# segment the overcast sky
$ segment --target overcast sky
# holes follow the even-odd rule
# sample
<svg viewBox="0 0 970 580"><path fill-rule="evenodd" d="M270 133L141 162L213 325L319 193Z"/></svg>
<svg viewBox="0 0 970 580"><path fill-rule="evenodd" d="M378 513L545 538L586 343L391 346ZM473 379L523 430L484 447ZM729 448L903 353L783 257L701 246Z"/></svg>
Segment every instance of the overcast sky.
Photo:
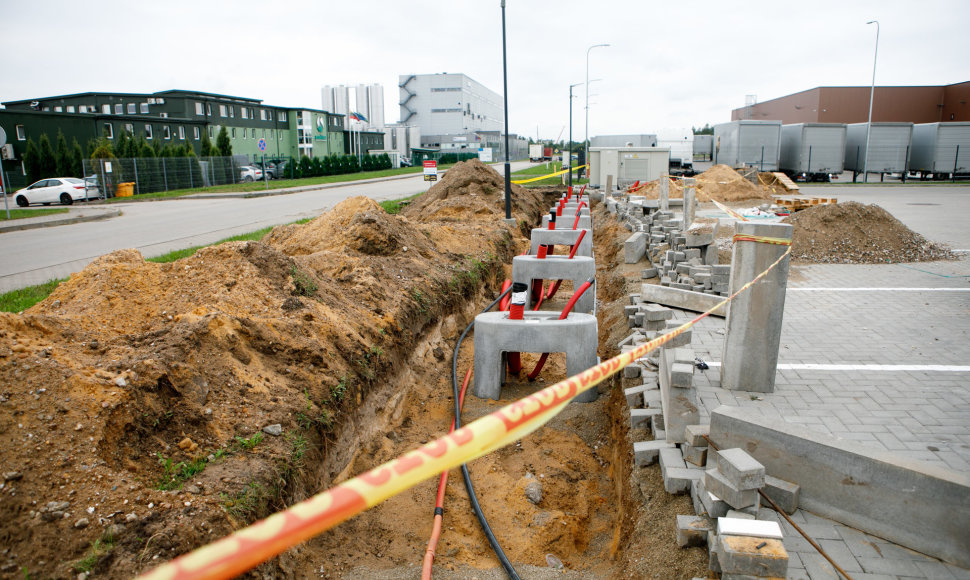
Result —
<svg viewBox="0 0 970 580"><path fill-rule="evenodd" d="M589 53L590 85L589 134L649 133L661 128L721 123L752 94L762 101L818 86L870 85L876 29L866 21L878 19L881 26L876 83L880 85L933 85L970 81L970 0L814 0L797 4L777 1L627 0L573 1L507 0L510 132L546 139L568 134L569 85L585 81L587 46L610 43ZM463 73L502 94L501 17L500 0L356 0L348 3L319 0L254 1L169 0L165 2L0 0L0 19L4 24L4 55L0 69L0 102L89 91L135 93L185 89L257 98L270 105L321 108L321 87L326 84L383 83L386 122L398 121L398 75L442 72ZM584 138L585 86L574 88L573 139Z"/></svg>

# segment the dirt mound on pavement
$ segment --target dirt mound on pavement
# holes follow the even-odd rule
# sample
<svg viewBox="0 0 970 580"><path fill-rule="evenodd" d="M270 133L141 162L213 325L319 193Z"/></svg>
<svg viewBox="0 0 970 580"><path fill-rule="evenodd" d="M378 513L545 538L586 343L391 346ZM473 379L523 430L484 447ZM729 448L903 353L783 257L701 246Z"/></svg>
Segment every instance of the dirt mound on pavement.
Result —
<svg viewBox="0 0 970 580"><path fill-rule="evenodd" d="M505 217L504 177L489 166L476 159L457 163L446 171L442 179L425 194L406 207L402 213L409 218L418 221L462 221L499 220ZM512 217L518 221L524 220L533 225L542 211L542 195L534 190L511 184Z"/></svg>
<svg viewBox="0 0 970 580"><path fill-rule="evenodd" d="M854 202L836 204L820 205L799 211L783 221L793 224L793 239L792 258L799 261L814 263L892 263L929 261L955 258L946 247L930 242L918 233L912 231L882 208L874 204L866 205Z"/></svg>
<svg viewBox="0 0 970 580"><path fill-rule="evenodd" d="M754 199L771 200L770 192L763 187L752 183L726 165L716 165L695 177L698 202L709 202L713 200L721 202L730 202ZM659 180L649 183L645 188L637 192L636 195L643 195L650 199L657 199L659 195ZM682 179L668 178L670 182L670 198L683 198Z"/></svg>

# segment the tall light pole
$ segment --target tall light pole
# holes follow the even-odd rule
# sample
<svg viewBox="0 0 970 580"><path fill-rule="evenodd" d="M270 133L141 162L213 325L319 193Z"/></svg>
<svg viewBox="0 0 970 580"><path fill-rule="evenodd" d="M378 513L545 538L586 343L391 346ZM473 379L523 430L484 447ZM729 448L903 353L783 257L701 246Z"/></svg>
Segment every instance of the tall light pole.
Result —
<svg viewBox="0 0 970 580"><path fill-rule="evenodd" d="M878 54L878 46L880 27L878 20L868 21L866 25L875 23L877 27L872 81L870 95L866 140L866 151L864 165L864 182L868 182L868 166L870 137L871 131L872 115L874 91L876 71L876 66Z"/></svg>
<svg viewBox="0 0 970 580"><path fill-rule="evenodd" d="M585 83L577 83L569 86L569 141L567 145L568 149L567 156L568 154L568 165L569 169L568 178L568 186L572 188L572 179L573 175L572 168L571 148L572 144L572 104L573 96L572 89L577 86L583 85Z"/></svg>
<svg viewBox="0 0 970 580"><path fill-rule="evenodd" d="M511 220L511 190L510 167L508 105L507 70L506 41L505 6L505 0L501 0L502 24L503 78L504 120L505 135L504 139L505 147L504 179L505 201L505 220Z"/></svg>
<svg viewBox="0 0 970 580"><path fill-rule="evenodd" d="M592 49L599 47L606 47L610 46L608 43L591 45L587 50L586 61L586 77L585 118L584 147L585 147L585 162L587 165L586 174L589 175L588 167L589 159L588 117L589 107L589 87L590 83L589 76L589 55Z"/></svg>

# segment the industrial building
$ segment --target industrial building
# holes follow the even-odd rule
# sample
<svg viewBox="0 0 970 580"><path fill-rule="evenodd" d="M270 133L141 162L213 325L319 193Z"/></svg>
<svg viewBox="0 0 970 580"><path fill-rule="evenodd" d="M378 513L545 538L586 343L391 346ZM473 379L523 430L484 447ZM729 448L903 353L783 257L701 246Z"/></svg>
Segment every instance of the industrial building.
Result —
<svg viewBox="0 0 970 580"><path fill-rule="evenodd" d="M753 103L732 111L731 120L778 120L784 124L805 123L856 123L868 121L871 86L851 87L819 87L758 103ZM875 86L872 102L872 122L908 122L916 124L925 123L970 121L970 81L960 83L935 86Z"/></svg>
<svg viewBox="0 0 970 580"><path fill-rule="evenodd" d="M401 75L399 79L400 109L400 123L419 127L423 146L447 148L445 144L458 143L468 143L468 137L482 131L502 131L504 120L502 97L464 74L439 74Z"/></svg>
<svg viewBox="0 0 970 580"><path fill-rule="evenodd" d="M382 132L385 126L383 85L379 84L359 84L351 86L343 85L325 85L322 89L322 109L338 115L344 115L344 129L350 129L350 114L355 113L362 114L367 121L363 121L364 130ZM351 99L351 91L353 91L353 99Z"/></svg>

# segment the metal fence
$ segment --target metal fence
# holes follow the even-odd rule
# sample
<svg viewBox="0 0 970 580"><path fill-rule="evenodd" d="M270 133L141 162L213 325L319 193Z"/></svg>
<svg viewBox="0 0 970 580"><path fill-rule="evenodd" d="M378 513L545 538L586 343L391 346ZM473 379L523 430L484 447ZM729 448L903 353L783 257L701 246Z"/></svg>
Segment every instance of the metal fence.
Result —
<svg viewBox="0 0 970 580"><path fill-rule="evenodd" d="M134 195L237 183L254 180L253 174L244 170L245 165L234 157L162 157L150 158L103 159L87 159L83 161L85 177L96 184L103 196L111 197L116 194L119 184L130 183Z"/></svg>

